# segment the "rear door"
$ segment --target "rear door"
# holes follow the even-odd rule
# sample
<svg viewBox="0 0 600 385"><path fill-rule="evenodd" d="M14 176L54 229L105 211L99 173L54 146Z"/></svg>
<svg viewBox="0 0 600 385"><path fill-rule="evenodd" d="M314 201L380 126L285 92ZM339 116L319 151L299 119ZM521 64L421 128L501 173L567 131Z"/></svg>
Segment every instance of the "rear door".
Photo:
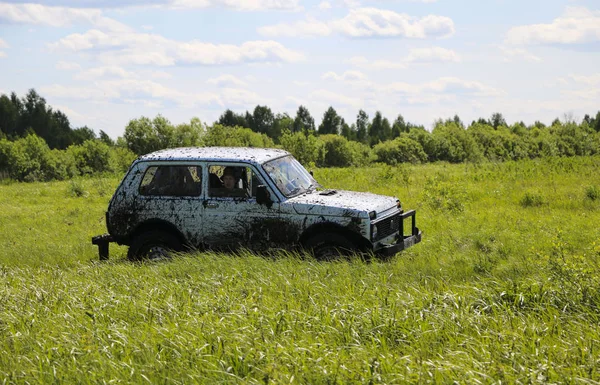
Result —
<svg viewBox="0 0 600 385"><path fill-rule="evenodd" d="M202 196L202 176L203 168L200 163L176 163L170 162L166 164L157 164L149 166L146 170L139 185L139 195L132 214L138 216L137 223L152 222L167 222L174 226L186 239L188 243L194 246L200 245L202 238L202 214L204 210Z"/></svg>

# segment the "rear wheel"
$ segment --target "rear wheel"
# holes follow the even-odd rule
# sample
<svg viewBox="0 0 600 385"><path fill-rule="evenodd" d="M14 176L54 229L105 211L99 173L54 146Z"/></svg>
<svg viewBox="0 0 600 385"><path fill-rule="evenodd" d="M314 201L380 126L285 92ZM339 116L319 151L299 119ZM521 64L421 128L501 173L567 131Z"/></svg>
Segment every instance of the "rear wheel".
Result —
<svg viewBox="0 0 600 385"><path fill-rule="evenodd" d="M158 260L171 258L173 252L181 251L182 245L178 237L170 233L162 231L155 230L142 233L135 237L128 250L128 259L133 261L146 260Z"/></svg>
<svg viewBox="0 0 600 385"><path fill-rule="evenodd" d="M356 245L343 235L332 233L323 233L309 238L305 245L305 246L317 260L330 261L343 259L347 259L349 256L357 251Z"/></svg>

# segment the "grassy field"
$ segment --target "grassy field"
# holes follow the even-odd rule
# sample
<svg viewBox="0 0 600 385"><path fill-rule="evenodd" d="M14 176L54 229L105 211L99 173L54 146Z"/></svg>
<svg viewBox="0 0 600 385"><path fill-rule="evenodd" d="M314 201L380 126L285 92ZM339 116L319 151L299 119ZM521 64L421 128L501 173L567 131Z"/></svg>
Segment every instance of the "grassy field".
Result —
<svg viewBox="0 0 600 385"><path fill-rule="evenodd" d="M425 236L422 243L387 261L352 261L326 263L283 253L270 258L244 253L229 255L206 253L179 256L168 262L136 264L125 261L126 249L111 246L111 261L100 263L90 237L104 232L104 210L120 178L100 178L51 183L5 183L0 190L0 383L432 383L600 383L600 158L592 157L471 165L438 164L360 169L316 169L315 176L324 186L400 196L405 208L417 208L417 221Z"/></svg>

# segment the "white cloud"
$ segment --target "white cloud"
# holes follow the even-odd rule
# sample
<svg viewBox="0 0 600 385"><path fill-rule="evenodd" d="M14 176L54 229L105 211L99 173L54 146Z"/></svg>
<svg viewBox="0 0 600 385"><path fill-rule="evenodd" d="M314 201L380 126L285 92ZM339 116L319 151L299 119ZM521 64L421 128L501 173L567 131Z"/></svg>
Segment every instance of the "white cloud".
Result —
<svg viewBox="0 0 600 385"><path fill-rule="evenodd" d="M261 27L257 30L259 34L269 37L306 37L327 36L332 33L332 29L327 23L319 21L313 18L308 18L307 20L295 22L296 23L290 24L282 23L274 25Z"/></svg>
<svg viewBox="0 0 600 385"><path fill-rule="evenodd" d="M55 84L50 86L44 86L40 87L40 93L52 97L75 100L86 100L105 101L114 98L118 98L121 94L116 90L112 90L103 88L95 87L66 86L58 84Z"/></svg>
<svg viewBox="0 0 600 385"><path fill-rule="evenodd" d="M412 17L406 14L374 8L358 8L350 11L348 15L342 19L333 22L336 30L345 35L353 37L395 37L414 38L445 37L454 34L454 23L450 18L442 16L430 15L420 18Z"/></svg>
<svg viewBox="0 0 600 385"><path fill-rule="evenodd" d="M170 88L150 80L130 79L120 79L116 80L107 80L97 81L85 87L79 86L65 86L57 84L39 88L42 94L57 98L80 100L88 100L96 102L103 102L126 101L130 103L135 100L141 101L151 99L158 103L166 100L174 102L181 106L190 108L200 104L220 103L218 95L207 93L189 93Z"/></svg>
<svg viewBox="0 0 600 385"><path fill-rule="evenodd" d="M101 78L136 78L139 76L132 72L127 71L121 67L115 66L105 66L101 67L98 67L87 69L76 74L74 78L80 80L95 80Z"/></svg>
<svg viewBox="0 0 600 385"><path fill-rule="evenodd" d="M295 62L305 59L301 53L288 49L278 42L272 41L249 41L237 46L226 44L217 45L194 40L186 42L171 40L159 35L143 33L107 33L94 29L81 34L72 34L54 43L48 45L51 50L64 50L76 52L87 51L98 54L100 59L105 63L113 65L123 65L128 64L168 66L179 64L188 64L211 65L234 64L249 62Z"/></svg>
<svg viewBox="0 0 600 385"><path fill-rule="evenodd" d="M332 6L329 1L323 1L319 3L318 8L321 10L327 10L332 8Z"/></svg>
<svg viewBox="0 0 600 385"><path fill-rule="evenodd" d="M535 24L515 27L509 30L506 37L506 42L510 44L575 44L595 42L600 42L600 11L593 11L583 7L568 7L562 16L555 19L549 24Z"/></svg>
<svg viewBox="0 0 600 385"><path fill-rule="evenodd" d="M81 66L77 63L73 62L60 61L56 63L55 68L59 70L72 71L77 71L81 70Z"/></svg>
<svg viewBox="0 0 600 385"><path fill-rule="evenodd" d="M595 73L597 74L587 75L589 76L583 75L577 75L573 74L569 75L569 78L573 80L574 82L586 85L593 86L600 86L600 73Z"/></svg>
<svg viewBox="0 0 600 385"><path fill-rule="evenodd" d="M5 52L1 51L0 52L0 58L3 58L7 56Z"/></svg>
<svg viewBox="0 0 600 385"><path fill-rule="evenodd" d="M329 80L341 81L350 82L361 82L367 80L366 76L362 73L358 71L354 71L345 71L343 74L339 75L331 71L326 73L322 75L322 79Z"/></svg>
<svg viewBox="0 0 600 385"><path fill-rule="evenodd" d="M272 104L272 101L269 101L264 98L260 97L257 93L244 89L228 88L224 88L220 93L219 99L221 106L232 106L247 107L263 103L264 104Z"/></svg>
<svg viewBox="0 0 600 385"><path fill-rule="evenodd" d="M310 93L310 99L318 102L322 102L326 104L333 105L342 105L351 106L355 108L360 108L364 107L363 99L359 98L352 97L327 90L323 89L319 89Z"/></svg>
<svg viewBox="0 0 600 385"><path fill-rule="evenodd" d="M460 62L461 60L460 56L456 52L452 50L439 47L433 47L427 48L412 49L409 54L405 61L409 63L421 63L444 62Z"/></svg>
<svg viewBox="0 0 600 385"><path fill-rule="evenodd" d="M481 96L498 96L502 94L500 91L476 81L471 81L465 80L455 77L443 77L429 82L422 85L422 89L426 91L430 91L438 93L466 93Z"/></svg>
<svg viewBox="0 0 600 385"><path fill-rule="evenodd" d="M348 60L353 66L366 69L380 70L391 69L401 69L408 68L406 64L403 60L398 61L382 60L383 59L375 60L370 60L365 57L359 56L355 56Z"/></svg>
<svg viewBox="0 0 600 385"><path fill-rule="evenodd" d="M103 16L101 11L97 9L86 9L48 6L30 3L24 4L14 4L0 3L0 23L4 22L20 24L26 24L41 25L55 27L62 27L74 24L81 23L91 24L99 28L117 32L123 32L132 30L128 26L109 18Z"/></svg>
<svg viewBox="0 0 600 385"><path fill-rule="evenodd" d="M276 10L297 10L301 9L299 5L299 0L174 0L170 1L170 6L177 8L195 8L222 7L242 11L253 11Z"/></svg>
<svg viewBox="0 0 600 385"><path fill-rule="evenodd" d="M522 48L510 47L504 46L500 46L501 51L505 54L505 61L511 61L512 58L521 58L527 61L540 62L541 58L532 54L526 50Z"/></svg>
<svg viewBox="0 0 600 385"><path fill-rule="evenodd" d="M447 62L461 62L461 57L455 51L439 47L426 48L412 49L407 56L401 58L395 61L383 59L370 60L362 56L355 56L348 60L349 63L356 67L365 69L378 70L382 70L405 69L412 65L427 64Z"/></svg>
<svg viewBox="0 0 600 385"><path fill-rule="evenodd" d="M219 87L232 86L246 86L247 84L246 82L232 75L228 74L224 74L215 78L207 79L207 83L215 85Z"/></svg>
<svg viewBox="0 0 600 385"><path fill-rule="evenodd" d="M336 32L349 37L384 37L417 38L446 37L454 34L454 23L449 17L430 15L420 18L413 17L402 13L374 8L359 8L350 10L344 18L325 22L310 18L290 24L283 23L259 28L258 32L263 35L272 37L283 36L293 37L304 36L326 36Z"/></svg>

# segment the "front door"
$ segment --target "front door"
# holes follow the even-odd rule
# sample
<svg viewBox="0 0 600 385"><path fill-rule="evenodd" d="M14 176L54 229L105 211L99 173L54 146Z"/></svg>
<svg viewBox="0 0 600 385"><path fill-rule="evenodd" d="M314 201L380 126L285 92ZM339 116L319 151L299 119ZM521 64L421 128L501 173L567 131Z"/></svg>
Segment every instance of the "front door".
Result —
<svg viewBox="0 0 600 385"><path fill-rule="evenodd" d="M271 246L272 243L278 239L279 223L279 203L275 201L270 208L263 204L258 204L256 200L256 192L257 186L264 183L263 179L253 168L246 164L226 163L212 163L207 166L207 188L204 206L203 228L204 242L207 246L214 248L234 249L240 247L259 249ZM271 193L271 197L276 200L275 194Z"/></svg>

